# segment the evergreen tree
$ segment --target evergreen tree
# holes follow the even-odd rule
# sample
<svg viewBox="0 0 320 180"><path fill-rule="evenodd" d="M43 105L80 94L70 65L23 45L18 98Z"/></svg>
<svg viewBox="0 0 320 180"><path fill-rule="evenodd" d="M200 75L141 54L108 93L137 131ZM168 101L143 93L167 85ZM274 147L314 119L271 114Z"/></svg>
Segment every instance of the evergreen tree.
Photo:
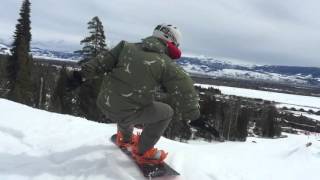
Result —
<svg viewBox="0 0 320 180"><path fill-rule="evenodd" d="M79 101L80 115L83 116L88 119L91 120L99 122L106 122L104 118L104 115L100 110L96 104L96 102L98 95L99 94L102 81L102 78L97 78L99 79L89 80L82 84L79 90Z"/></svg>
<svg viewBox="0 0 320 180"><path fill-rule="evenodd" d="M33 67L33 73L37 75L38 76L33 77L34 85L35 86L34 97L35 107L41 109L47 109L47 94L48 94L46 86L47 86L47 80L46 80L49 75L48 67L47 69L45 66L40 65ZM55 76L53 75L51 74L51 76Z"/></svg>
<svg viewBox="0 0 320 180"><path fill-rule="evenodd" d="M106 39L104 31L104 28L101 21L100 20L97 16L93 17L91 21L88 22L88 28L90 35L82 40L79 44L84 45L82 49L83 50L78 51L79 53L83 55L83 59L80 63L86 62L93 58L97 57L103 54L107 49L106 43L105 41Z"/></svg>
<svg viewBox="0 0 320 180"><path fill-rule="evenodd" d="M31 32L30 9L31 4L29 0L24 0L20 12L20 17L16 26L14 37L14 41L12 45L12 50L11 48L12 55L9 59L7 65L8 87L9 91L8 98L11 100L29 105L33 105L32 103L33 99L32 94L33 89L31 79L31 70L33 63L32 58L29 54L30 50Z"/></svg>
<svg viewBox="0 0 320 180"><path fill-rule="evenodd" d="M64 114L71 114L73 113L72 110L73 105L72 104L73 95L66 89L67 79L67 71L65 66L63 66L60 72L58 80L52 96L51 97L51 106L50 110L56 112Z"/></svg>
<svg viewBox="0 0 320 180"><path fill-rule="evenodd" d="M273 138L275 136L280 136L281 134L281 130L280 125L278 119L279 114L275 106L271 105L266 105L268 106L263 107L262 111L259 113L261 113L260 117L261 117L256 124L256 133L264 137L269 137Z"/></svg>
<svg viewBox="0 0 320 180"><path fill-rule="evenodd" d="M104 32L103 24L97 16L92 18L92 20L88 22L88 29L91 36L84 38L81 42L84 46L82 50L78 51L83 55L83 60L80 61L80 64L84 63L94 58L102 58L104 53L107 51L107 46L105 41L106 39ZM102 81L102 77L93 80L87 81L80 87L79 94L79 101L80 105L81 115L88 119L93 120L100 122L104 122L103 113L99 109L96 104L96 100L99 93Z"/></svg>
<svg viewBox="0 0 320 180"><path fill-rule="evenodd" d="M236 138L241 141L245 141L247 136L248 136L248 128L249 118L251 115L252 110L248 108L243 108L240 110L240 114L238 119L237 128L237 134Z"/></svg>

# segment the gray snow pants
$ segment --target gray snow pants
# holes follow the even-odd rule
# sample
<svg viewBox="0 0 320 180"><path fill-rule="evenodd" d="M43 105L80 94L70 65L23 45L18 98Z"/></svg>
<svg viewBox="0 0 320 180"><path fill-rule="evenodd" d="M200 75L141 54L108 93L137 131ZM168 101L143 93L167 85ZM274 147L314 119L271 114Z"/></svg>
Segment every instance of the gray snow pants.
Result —
<svg viewBox="0 0 320 180"><path fill-rule="evenodd" d="M117 122L118 130L122 132L124 136L124 140L129 142L133 131L134 125L143 124L144 126L143 130L141 134L138 146L138 150L140 154L142 154L154 146L160 138L169 124L172 119L174 112L172 108L167 104L155 101L151 104L135 112L122 112L117 114L113 113L109 114L109 117Z"/></svg>

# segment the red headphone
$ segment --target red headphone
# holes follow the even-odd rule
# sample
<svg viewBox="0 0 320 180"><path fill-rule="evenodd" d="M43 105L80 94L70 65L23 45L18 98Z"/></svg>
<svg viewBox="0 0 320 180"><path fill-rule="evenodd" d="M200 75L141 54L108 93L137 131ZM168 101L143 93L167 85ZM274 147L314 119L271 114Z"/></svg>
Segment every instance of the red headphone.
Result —
<svg viewBox="0 0 320 180"><path fill-rule="evenodd" d="M181 56L181 51L173 42L167 41L167 45L169 56L173 59L179 59Z"/></svg>

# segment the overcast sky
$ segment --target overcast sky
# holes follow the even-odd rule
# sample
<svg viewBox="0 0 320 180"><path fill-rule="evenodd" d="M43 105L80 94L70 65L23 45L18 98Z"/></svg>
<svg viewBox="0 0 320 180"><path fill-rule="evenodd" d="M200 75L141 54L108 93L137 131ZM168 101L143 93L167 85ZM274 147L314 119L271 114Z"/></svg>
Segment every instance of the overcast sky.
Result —
<svg viewBox="0 0 320 180"><path fill-rule="evenodd" d="M123 39L131 42L135 42L152 34L153 29L157 24L164 23L174 24L180 28L183 34L183 38L181 48L185 54L203 55L226 60L264 64L311 66L320 67L320 0L308 0L304 1L298 0L31 0L32 6L32 24L33 44L38 46L56 50L72 51L81 48L79 42L87 33L87 23L93 16L99 16L105 27L106 35L112 46ZM0 41L9 42L11 41L22 0L1 0L0 7Z"/></svg>

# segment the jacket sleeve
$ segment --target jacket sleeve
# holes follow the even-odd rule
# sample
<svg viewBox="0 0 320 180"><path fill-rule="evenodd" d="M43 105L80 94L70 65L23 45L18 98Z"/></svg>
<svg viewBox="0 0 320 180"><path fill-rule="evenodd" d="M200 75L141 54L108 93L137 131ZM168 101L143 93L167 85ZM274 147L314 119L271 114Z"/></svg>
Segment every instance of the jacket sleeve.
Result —
<svg viewBox="0 0 320 180"><path fill-rule="evenodd" d="M194 87L192 79L189 76L183 69L174 63L170 61L167 65L163 73L162 85L164 88L168 96L167 98L167 102L175 111L175 118L182 120L193 120L197 119L200 115L199 97Z"/></svg>
<svg viewBox="0 0 320 180"><path fill-rule="evenodd" d="M85 81L99 78L106 73L108 73L112 71L112 70L116 65L119 56L121 52L125 42L121 41L118 45L109 51L105 53L102 57L97 57L92 59L86 63L81 66L81 71L82 81Z"/></svg>

